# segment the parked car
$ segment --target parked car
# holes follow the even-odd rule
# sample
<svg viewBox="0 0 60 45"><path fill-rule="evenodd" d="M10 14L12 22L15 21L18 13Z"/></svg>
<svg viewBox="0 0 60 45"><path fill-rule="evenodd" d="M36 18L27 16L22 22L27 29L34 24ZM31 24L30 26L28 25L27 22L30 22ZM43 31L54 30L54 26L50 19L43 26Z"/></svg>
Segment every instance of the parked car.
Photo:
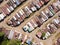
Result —
<svg viewBox="0 0 60 45"><path fill-rule="evenodd" d="M4 20L5 16L7 16L3 13L0 13L0 21Z"/></svg>

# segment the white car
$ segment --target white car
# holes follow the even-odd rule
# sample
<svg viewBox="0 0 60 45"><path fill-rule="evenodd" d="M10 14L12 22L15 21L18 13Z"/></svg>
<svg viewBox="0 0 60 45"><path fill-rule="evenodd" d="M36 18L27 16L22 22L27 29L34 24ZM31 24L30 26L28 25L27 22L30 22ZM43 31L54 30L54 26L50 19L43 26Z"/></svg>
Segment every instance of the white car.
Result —
<svg viewBox="0 0 60 45"><path fill-rule="evenodd" d="M2 12L0 15L0 21L4 19L5 16Z"/></svg>
<svg viewBox="0 0 60 45"><path fill-rule="evenodd" d="M26 32L29 28L26 24L23 28L24 31Z"/></svg>

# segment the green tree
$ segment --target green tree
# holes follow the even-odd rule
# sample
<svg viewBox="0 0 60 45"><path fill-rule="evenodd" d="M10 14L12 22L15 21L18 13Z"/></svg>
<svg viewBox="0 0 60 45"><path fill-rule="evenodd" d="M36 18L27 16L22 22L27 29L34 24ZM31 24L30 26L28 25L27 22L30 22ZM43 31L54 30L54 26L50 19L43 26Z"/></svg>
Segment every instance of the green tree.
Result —
<svg viewBox="0 0 60 45"><path fill-rule="evenodd" d="M46 36L45 35L44 31L42 34L42 37Z"/></svg>
<svg viewBox="0 0 60 45"><path fill-rule="evenodd" d="M21 41L17 40L18 39L14 40L10 40L6 37L5 37L3 32L0 32L0 45L21 45Z"/></svg>
<svg viewBox="0 0 60 45"><path fill-rule="evenodd" d="M5 40L3 41L2 41L1 45L8 45L6 44L10 41L9 40Z"/></svg>
<svg viewBox="0 0 60 45"><path fill-rule="evenodd" d="M4 39L4 33L2 32L0 32L0 41L1 43Z"/></svg>
<svg viewBox="0 0 60 45"><path fill-rule="evenodd" d="M20 45L22 43L18 40L11 40L6 44L9 45Z"/></svg>

